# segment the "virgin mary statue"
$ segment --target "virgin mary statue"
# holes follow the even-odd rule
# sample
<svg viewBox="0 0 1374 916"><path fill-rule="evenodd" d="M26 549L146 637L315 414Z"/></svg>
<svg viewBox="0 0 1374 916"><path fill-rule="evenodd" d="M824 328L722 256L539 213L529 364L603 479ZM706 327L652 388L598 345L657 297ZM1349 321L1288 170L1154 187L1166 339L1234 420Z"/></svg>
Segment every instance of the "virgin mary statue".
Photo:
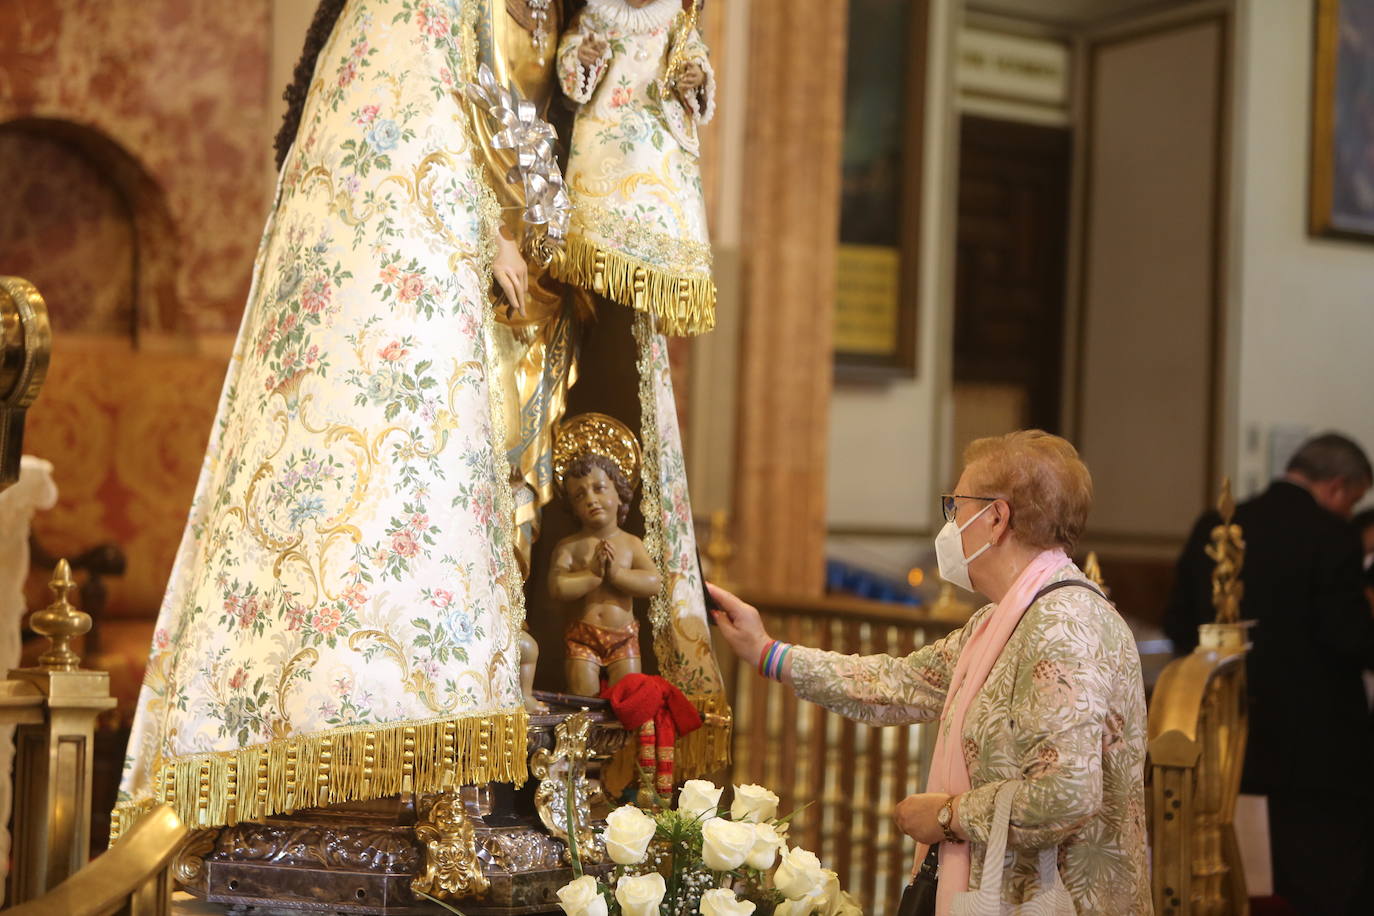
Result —
<svg viewBox="0 0 1374 916"><path fill-rule="evenodd" d="M355 800L525 778L527 722L520 680L524 582L533 507L547 502L549 429L558 422L574 374L561 315L568 309L538 273L528 278L509 215L523 207L530 223L546 219L530 196L558 185L556 173L526 181L513 200L505 167L542 161L533 149L548 132L528 118L532 105L486 109L506 79L519 84L550 73L562 4L539 0L321 0L288 99L290 109L278 143L280 177L190 515L158 619L111 830L116 836L155 803L172 803L188 826L208 827ZM645 449L642 511L645 536L666 583L650 606L658 668L706 711L728 716L709 643L664 342L650 320L638 315L622 346L633 353L635 416ZM729 718L681 750L704 770L724 762ZM533 56L532 68L500 63L480 94L477 61L500 57L501 43ZM494 316L493 299L502 292L516 319L527 305L526 324ZM525 237L527 251L549 252L537 234Z"/></svg>

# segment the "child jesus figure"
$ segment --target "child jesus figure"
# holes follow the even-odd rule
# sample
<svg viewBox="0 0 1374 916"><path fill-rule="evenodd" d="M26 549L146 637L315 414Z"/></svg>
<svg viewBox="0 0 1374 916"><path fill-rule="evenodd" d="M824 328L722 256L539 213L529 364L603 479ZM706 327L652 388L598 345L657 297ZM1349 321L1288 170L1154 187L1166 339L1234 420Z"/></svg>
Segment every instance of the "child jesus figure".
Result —
<svg viewBox="0 0 1374 916"><path fill-rule="evenodd" d="M571 462L563 474L563 490L573 512L583 529L561 541L554 549L550 577L550 591L556 600L580 603L580 611L565 632L566 666L569 692L582 696L598 696L603 668L612 686L627 674L641 672L638 626L633 613L633 599L651 597L659 592L662 580L641 539L619 529L628 514L633 489L615 462L599 454L584 454Z"/></svg>

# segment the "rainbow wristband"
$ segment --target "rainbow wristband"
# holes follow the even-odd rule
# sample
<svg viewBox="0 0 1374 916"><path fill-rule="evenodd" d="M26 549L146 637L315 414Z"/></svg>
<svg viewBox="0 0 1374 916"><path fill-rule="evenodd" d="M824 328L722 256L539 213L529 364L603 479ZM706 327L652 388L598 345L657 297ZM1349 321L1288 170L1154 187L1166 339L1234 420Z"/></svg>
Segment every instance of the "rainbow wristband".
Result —
<svg viewBox="0 0 1374 916"><path fill-rule="evenodd" d="M768 665L775 648L778 644L776 640L770 640L760 654L758 665L758 671L761 676L768 677Z"/></svg>
<svg viewBox="0 0 1374 916"><path fill-rule="evenodd" d="M762 676L775 680L781 680L784 660L794 645L773 640L765 648L760 657L759 670Z"/></svg>

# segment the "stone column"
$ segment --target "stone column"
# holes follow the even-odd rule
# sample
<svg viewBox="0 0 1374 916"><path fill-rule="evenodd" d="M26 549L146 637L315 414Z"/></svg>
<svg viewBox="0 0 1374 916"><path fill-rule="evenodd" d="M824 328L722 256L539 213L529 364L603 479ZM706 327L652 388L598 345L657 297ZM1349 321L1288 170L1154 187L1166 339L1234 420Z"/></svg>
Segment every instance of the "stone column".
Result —
<svg viewBox="0 0 1374 916"><path fill-rule="evenodd" d="M755 0L750 6L748 101L741 227L742 283L735 512L738 551L733 573L750 590L818 595L823 591L828 413L832 382L832 324L840 192L847 15L847 4L830 0Z"/></svg>

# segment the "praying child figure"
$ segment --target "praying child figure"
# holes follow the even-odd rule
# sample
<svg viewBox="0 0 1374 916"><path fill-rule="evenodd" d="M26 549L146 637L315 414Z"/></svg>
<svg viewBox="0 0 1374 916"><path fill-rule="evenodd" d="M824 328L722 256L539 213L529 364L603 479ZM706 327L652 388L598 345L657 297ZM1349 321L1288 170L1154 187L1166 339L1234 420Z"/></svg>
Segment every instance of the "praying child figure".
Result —
<svg viewBox="0 0 1374 916"><path fill-rule="evenodd" d="M638 626L633 614L633 599L652 597L661 589L660 575L640 539L619 529L628 513L632 488L616 464L602 455L585 454L572 461L563 475L563 491L583 530L562 540L554 549L549 582L552 595L559 601L581 602L581 610L565 632L567 679L571 694L594 697L600 693L600 675L603 668L612 686L626 674L641 672Z"/></svg>
<svg viewBox="0 0 1374 916"><path fill-rule="evenodd" d="M553 270L560 279L657 318L660 332L679 335L703 333L714 325L715 291L699 163L698 127L713 116L715 87L708 51L695 26L696 1L666 0L590 0L561 40L557 68L564 94L578 105L565 179L574 208L565 257L554 262Z"/></svg>

